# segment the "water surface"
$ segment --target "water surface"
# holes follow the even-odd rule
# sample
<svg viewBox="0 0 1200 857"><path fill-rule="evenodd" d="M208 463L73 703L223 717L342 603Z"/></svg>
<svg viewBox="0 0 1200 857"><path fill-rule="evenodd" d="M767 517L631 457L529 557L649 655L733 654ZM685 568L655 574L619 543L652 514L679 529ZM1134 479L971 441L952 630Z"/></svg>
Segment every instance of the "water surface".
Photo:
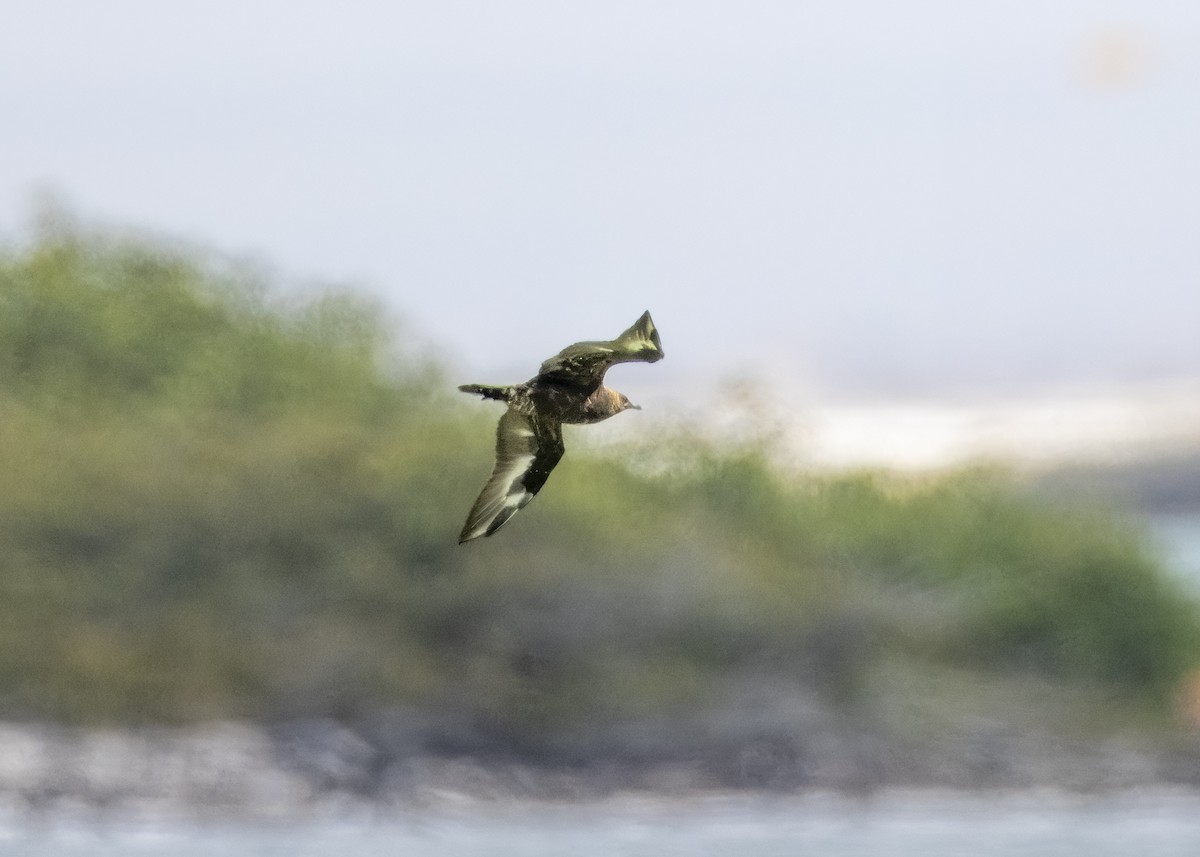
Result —
<svg viewBox="0 0 1200 857"><path fill-rule="evenodd" d="M578 805L510 805L474 804L455 810L411 812L386 818L342 818L299 823L57 823L38 828L11 826L0 831L0 855L33 857L197 857L325 857L332 854L411 857L611 855L737 855L747 857L887 855L894 857L1031 855L1049 857L1194 857L1200 853L1200 795L1163 793L1098 798L1038 793L975 795L909 793L861 801L827 796L770 799L729 797L687 800L625 799Z"/></svg>

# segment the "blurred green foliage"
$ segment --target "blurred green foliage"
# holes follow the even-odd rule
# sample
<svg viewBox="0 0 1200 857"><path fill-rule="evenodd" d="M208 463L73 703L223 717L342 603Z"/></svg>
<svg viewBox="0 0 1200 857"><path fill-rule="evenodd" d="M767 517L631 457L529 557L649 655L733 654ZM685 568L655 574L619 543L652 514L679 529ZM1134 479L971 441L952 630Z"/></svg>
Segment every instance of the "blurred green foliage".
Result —
<svg viewBox="0 0 1200 857"><path fill-rule="evenodd" d="M540 498L496 537L459 547L454 535L491 465L491 439L498 410L461 397L419 345L394 335L371 303L336 293L286 301L252 273L158 243L58 229L0 257L0 713L78 722L184 721L215 717L353 716L399 706L464 726L447 739L534 750L626 725L719 705L746 682L810 689L839 707L870 705L872 671L892 659L1098 685L1161 702L1197 657L1195 608L1150 560L1137 535L1099 513L1036 500L1000 471L978 470L910 479L873 473L801 478L775 469L763 447L719 448L682 433L607 455L568 454Z"/></svg>

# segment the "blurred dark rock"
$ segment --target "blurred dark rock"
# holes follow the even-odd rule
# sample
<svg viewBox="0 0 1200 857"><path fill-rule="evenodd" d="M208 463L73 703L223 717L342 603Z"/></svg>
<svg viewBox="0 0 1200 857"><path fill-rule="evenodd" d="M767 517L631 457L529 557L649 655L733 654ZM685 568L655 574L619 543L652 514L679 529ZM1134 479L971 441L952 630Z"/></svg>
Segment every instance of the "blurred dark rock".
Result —
<svg viewBox="0 0 1200 857"><path fill-rule="evenodd" d="M716 743L706 752L671 758L599 757L569 765L548 765L515 758L435 754L425 749L399 710L356 724L316 719L277 724L268 728L229 722L174 728L82 730L36 724L0 723L0 812L24 818L55 817L63 813L183 818L287 818L359 808L416 809L424 806L521 800L572 801L628 792L673 796L732 790L780 793L814 790L861 794L902 786L969 790L1053 788L1090 793L1164 786L1200 788L1200 742L1179 739L1154 748L1111 740L1062 742L1016 733L990 723L971 724L932 743L906 743L847 723L791 734L769 733Z"/></svg>

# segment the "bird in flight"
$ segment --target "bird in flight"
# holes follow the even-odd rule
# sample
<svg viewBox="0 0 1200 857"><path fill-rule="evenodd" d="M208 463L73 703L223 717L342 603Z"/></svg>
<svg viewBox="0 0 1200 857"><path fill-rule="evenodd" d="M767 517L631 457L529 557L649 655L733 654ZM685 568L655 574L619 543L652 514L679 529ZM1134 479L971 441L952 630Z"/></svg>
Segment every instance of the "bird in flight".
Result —
<svg viewBox="0 0 1200 857"><path fill-rule="evenodd" d="M508 386L461 385L458 390L507 403L508 408L497 426L496 461L491 475L470 511L459 537L459 544L495 532L537 494L564 453L561 425L596 423L628 409L641 409L624 395L603 385L605 371L616 363L636 361L655 363L664 356L660 338L648 311L613 341L583 341L569 346L544 362L536 376L527 382Z"/></svg>

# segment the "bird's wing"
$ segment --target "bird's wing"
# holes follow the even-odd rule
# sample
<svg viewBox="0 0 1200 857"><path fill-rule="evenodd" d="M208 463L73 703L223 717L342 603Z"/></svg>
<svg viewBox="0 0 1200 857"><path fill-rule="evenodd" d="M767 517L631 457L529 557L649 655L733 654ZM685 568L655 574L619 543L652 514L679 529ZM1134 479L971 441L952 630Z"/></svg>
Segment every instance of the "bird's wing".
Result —
<svg viewBox="0 0 1200 857"><path fill-rule="evenodd" d="M659 335L647 310L629 329L614 340L576 343L569 346L542 364L537 380L551 383L575 385L592 388L602 383L605 372L613 364L632 361L656 362L664 356Z"/></svg>
<svg viewBox="0 0 1200 857"><path fill-rule="evenodd" d="M492 473L472 508L460 535L459 543L483 536L490 536L520 509L527 505L544 484L564 452L560 423L529 417L511 408L501 417L497 429L496 460Z"/></svg>

